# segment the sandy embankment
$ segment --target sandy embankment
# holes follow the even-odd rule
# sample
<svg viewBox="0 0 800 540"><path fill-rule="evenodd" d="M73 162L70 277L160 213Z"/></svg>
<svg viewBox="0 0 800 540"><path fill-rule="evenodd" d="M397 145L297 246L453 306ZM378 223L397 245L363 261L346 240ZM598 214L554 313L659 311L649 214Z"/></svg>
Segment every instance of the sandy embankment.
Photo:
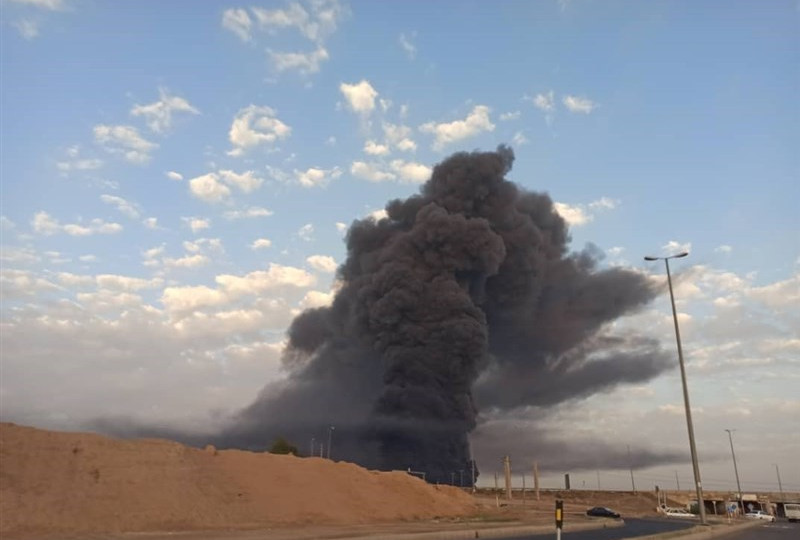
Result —
<svg viewBox="0 0 800 540"><path fill-rule="evenodd" d="M473 498L457 489L432 486L402 472L384 473L369 471L349 463L338 463L319 458L303 458L232 450L220 451L195 449L164 440L117 440L93 434L51 432L4 423L0 425L0 536L83 532L168 531L242 529L309 524L354 524L465 516L477 511Z"/></svg>

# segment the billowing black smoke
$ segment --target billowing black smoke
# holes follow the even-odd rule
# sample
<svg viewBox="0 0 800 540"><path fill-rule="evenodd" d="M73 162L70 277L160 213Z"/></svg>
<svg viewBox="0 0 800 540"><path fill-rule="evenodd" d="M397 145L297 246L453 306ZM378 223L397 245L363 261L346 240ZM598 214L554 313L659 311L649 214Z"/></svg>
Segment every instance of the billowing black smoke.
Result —
<svg viewBox="0 0 800 540"><path fill-rule="evenodd" d="M449 482L456 472L470 469L468 434L476 427L478 408L496 411L527 406L548 406L606 390L624 382L647 381L667 366L657 344L641 338L607 335L608 323L650 301L655 293L643 275L622 269L596 270L597 256L590 250L576 254L568 253L569 231L546 194L527 192L506 179L515 156L507 146L493 152L457 153L436 166L419 195L387 204L387 219L354 221L347 236L347 259L338 271L341 285L331 306L302 312L292 323L284 362L291 376L264 389L258 399L240 414L218 444L262 449L279 434L304 446L313 438L324 447L330 437L332 457L351 460L373 468L424 471L429 481Z"/></svg>

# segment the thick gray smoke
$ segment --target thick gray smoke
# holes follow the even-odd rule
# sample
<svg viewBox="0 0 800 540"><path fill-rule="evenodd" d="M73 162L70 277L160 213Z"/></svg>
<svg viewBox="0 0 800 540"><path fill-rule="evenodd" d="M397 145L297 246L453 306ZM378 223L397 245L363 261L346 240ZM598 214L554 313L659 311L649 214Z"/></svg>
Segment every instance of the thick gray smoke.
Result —
<svg viewBox="0 0 800 540"><path fill-rule="evenodd" d="M623 269L597 270L594 252L570 253L568 228L547 194L527 192L506 179L515 156L508 147L492 152L458 153L438 164L418 195L388 203L386 219L354 221L347 236L347 259L338 271L342 285L331 306L303 312L292 322L284 363L290 374L288 380L266 387L256 401L242 412L217 443L229 446L263 448L279 434L304 445L314 437L324 445L331 436L333 457L377 468L426 471L428 481L450 482L453 472L470 467L468 435L477 425L479 408L497 412L527 406L551 406L612 388L619 384L649 380L669 366L656 343L637 337L610 337L605 331L609 323L650 301L656 292L642 275Z"/></svg>

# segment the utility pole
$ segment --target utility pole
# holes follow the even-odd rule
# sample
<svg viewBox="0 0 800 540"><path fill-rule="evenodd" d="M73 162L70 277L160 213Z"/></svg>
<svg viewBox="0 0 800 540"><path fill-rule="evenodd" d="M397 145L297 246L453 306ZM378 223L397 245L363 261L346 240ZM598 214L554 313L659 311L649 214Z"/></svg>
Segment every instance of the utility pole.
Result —
<svg viewBox="0 0 800 540"><path fill-rule="evenodd" d="M776 471L778 482L781 499L782 502L786 501L785 500L780 476L778 464L774 464Z"/></svg>
<svg viewBox="0 0 800 540"><path fill-rule="evenodd" d="M327 458L330 459L331 455L331 453L332 433L335 428L332 424L329 428L328 435L328 443L327 454Z"/></svg>
<svg viewBox="0 0 800 540"><path fill-rule="evenodd" d="M636 493L636 489L635 484L633 470L633 465L631 460L630 445L627 445L628 458L629 462L631 479L632 485L632 490L634 494Z"/></svg>
<svg viewBox="0 0 800 540"><path fill-rule="evenodd" d="M534 461L533 469L534 483L534 487L536 495L536 501L540 500L539 482L539 478L538 461Z"/></svg>
<svg viewBox="0 0 800 540"><path fill-rule="evenodd" d="M675 474L676 482L677 486L677 490L680 491L680 486L678 474L678 472L676 469Z"/></svg>
<svg viewBox="0 0 800 540"><path fill-rule="evenodd" d="M736 430L725 429L729 436L730 445L731 449L734 467L738 493L739 505L742 512L744 515L744 509L742 497L742 493L741 489L736 460L732 438L732 432Z"/></svg>
<svg viewBox="0 0 800 540"><path fill-rule="evenodd" d="M508 501L512 499L511 473L511 464L509 456L505 456L504 459L505 488L506 492L506 497Z"/></svg>

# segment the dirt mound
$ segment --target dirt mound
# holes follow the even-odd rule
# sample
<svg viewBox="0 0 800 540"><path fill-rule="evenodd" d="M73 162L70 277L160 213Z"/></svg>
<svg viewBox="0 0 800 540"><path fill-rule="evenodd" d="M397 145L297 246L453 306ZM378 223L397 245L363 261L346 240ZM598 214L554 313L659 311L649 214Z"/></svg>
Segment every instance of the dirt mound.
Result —
<svg viewBox="0 0 800 540"><path fill-rule="evenodd" d="M472 497L454 488L432 486L402 472L372 472L352 464L321 459L208 448L202 450L163 440L117 440L93 434L51 432L4 423L0 425L0 535L54 533L263 528L268 526L306 524L353 524L469 515L476 510Z"/></svg>

